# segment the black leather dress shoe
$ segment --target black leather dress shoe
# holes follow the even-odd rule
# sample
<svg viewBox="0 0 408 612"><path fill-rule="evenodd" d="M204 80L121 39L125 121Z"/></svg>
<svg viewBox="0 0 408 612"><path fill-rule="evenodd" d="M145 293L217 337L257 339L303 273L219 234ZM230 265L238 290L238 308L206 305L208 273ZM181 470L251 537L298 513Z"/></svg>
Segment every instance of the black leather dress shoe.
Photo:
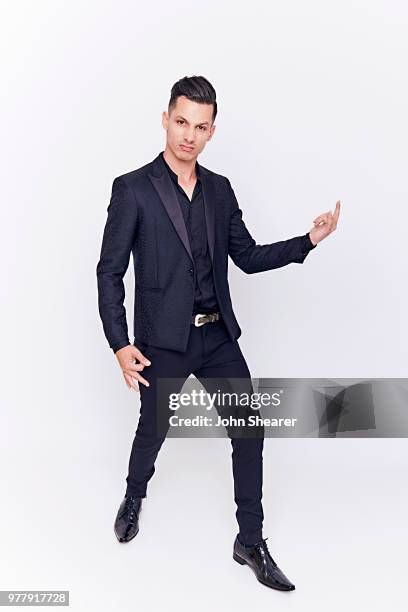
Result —
<svg viewBox="0 0 408 612"><path fill-rule="evenodd" d="M246 547L242 545L237 536L234 543L233 556L234 560L242 565L247 564L254 572L259 582L269 587L286 591L294 590L295 587L280 569L270 554L266 544L268 538L264 539L259 543L250 547Z"/></svg>
<svg viewBox="0 0 408 612"><path fill-rule="evenodd" d="M139 530L139 521L138 523L139 515L141 510L142 498L132 495L130 496L125 496L119 508L114 526L114 530L119 542L128 542L136 536Z"/></svg>

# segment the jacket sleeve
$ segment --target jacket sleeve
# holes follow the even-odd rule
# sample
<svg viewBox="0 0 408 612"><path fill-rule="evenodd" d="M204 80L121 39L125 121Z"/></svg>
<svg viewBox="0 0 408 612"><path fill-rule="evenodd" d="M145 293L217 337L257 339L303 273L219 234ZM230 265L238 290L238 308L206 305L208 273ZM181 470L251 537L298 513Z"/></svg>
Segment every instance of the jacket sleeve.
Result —
<svg viewBox="0 0 408 612"><path fill-rule="evenodd" d="M228 252L233 261L240 269L249 274L265 271L285 266L291 263L303 263L310 250L316 247L311 241L308 233L288 239L269 244L257 245L246 227L242 218L243 214L239 206L233 189L227 178L230 195L230 223Z"/></svg>
<svg viewBox="0 0 408 612"><path fill-rule="evenodd" d="M113 182L110 203L107 209L108 214L104 230L99 262L96 267L98 295L98 307L103 326L104 332L110 346L114 353L129 344L128 331L124 302L125 290L123 279L128 267L130 255L135 237L137 226L137 207L132 188L120 177L116 177Z"/></svg>

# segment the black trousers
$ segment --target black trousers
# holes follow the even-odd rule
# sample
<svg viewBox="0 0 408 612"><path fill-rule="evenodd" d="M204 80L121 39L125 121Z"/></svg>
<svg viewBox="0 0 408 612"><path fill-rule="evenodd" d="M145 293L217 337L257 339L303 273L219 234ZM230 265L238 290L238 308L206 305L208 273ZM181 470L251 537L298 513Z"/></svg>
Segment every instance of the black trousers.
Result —
<svg viewBox="0 0 408 612"><path fill-rule="evenodd" d="M187 349L184 353L152 346L142 343L137 345L151 362L151 366L146 366L142 374L150 383L149 388L139 382L141 406L139 420L130 456L126 494L146 497L147 484L155 472L155 460L165 439L165 432L157 436L157 410L169 411L168 405L157 407L157 379L160 378L185 380L192 374L198 379L208 393L214 393L213 381L207 379L222 379L222 377L240 379L252 393L251 375L237 340L231 341L222 319L199 327L191 325ZM236 517L239 527L239 537L242 543L249 545L259 542L262 538L263 511L262 504L263 454L264 432L263 427L258 429L257 437L232 437L228 431L232 446L232 464L234 483L234 497L237 508Z"/></svg>

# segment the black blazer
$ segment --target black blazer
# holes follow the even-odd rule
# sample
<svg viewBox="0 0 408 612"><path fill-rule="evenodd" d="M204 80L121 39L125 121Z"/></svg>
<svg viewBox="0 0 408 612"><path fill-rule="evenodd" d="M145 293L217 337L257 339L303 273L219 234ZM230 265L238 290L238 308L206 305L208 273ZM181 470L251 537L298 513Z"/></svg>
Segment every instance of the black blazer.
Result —
<svg viewBox="0 0 408 612"><path fill-rule="evenodd" d="M124 304L125 292L123 280L132 252L135 278L134 315L133 325L134 343L143 342L151 345L185 352L187 346L191 322L194 298L193 261L187 231L174 187L167 171L158 155L153 161L140 168L122 175L114 179L106 224L104 230L100 256L97 268L98 305L105 335L114 352L129 344L128 331ZM293 263L303 263L312 245L308 234L269 244L257 245L245 225L234 192L228 179L200 165L204 200L208 244L213 266L214 282L219 309L232 340L240 337L241 331L233 311L228 282L228 254L238 267L248 274L274 269Z"/></svg>

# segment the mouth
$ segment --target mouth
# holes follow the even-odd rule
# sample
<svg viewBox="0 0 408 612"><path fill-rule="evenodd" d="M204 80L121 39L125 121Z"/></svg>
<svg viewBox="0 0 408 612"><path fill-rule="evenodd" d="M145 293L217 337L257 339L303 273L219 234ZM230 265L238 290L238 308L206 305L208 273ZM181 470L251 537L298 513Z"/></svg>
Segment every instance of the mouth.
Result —
<svg viewBox="0 0 408 612"><path fill-rule="evenodd" d="M195 148L193 147L181 144L179 145L182 150L189 152L193 150Z"/></svg>

